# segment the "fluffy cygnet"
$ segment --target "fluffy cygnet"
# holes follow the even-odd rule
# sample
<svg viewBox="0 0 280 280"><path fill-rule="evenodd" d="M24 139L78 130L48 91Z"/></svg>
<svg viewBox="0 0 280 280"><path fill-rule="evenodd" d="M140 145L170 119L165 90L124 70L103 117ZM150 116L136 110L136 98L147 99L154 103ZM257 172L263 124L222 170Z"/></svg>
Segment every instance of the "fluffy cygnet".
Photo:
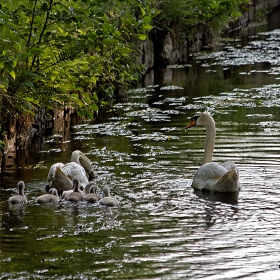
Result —
<svg viewBox="0 0 280 280"><path fill-rule="evenodd" d="M89 194L88 194L84 196L84 200L85 200L90 203L94 203L98 202L101 198L101 196L100 195L96 193L97 188L96 185L92 185L89 190Z"/></svg>
<svg viewBox="0 0 280 280"><path fill-rule="evenodd" d="M53 188L50 189L48 194L47 194L42 195L38 197L37 196L36 203L40 204L53 203L57 203L59 200L58 192L57 189Z"/></svg>
<svg viewBox="0 0 280 280"><path fill-rule="evenodd" d="M85 187L83 191L85 195L90 193L90 189L92 186L96 186L97 187L96 183L94 182L96 181L90 181Z"/></svg>
<svg viewBox="0 0 280 280"><path fill-rule="evenodd" d="M25 187L25 183L23 181L19 181L17 185L18 194L13 196L8 199L9 203L14 204L26 204L27 202L27 198L25 196L24 191Z"/></svg>
<svg viewBox="0 0 280 280"><path fill-rule="evenodd" d="M101 205L113 207L118 207L119 205L119 203L117 199L111 196L110 195L110 190L108 186L105 186L103 189L103 196L104 196L99 202Z"/></svg>
<svg viewBox="0 0 280 280"><path fill-rule="evenodd" d="M76 202L81 201L83 198L83 194L81 190L80 189L80 182L78 178L74 178L73 181L73 192L67 195L66 198L67 201Z"/></svg>

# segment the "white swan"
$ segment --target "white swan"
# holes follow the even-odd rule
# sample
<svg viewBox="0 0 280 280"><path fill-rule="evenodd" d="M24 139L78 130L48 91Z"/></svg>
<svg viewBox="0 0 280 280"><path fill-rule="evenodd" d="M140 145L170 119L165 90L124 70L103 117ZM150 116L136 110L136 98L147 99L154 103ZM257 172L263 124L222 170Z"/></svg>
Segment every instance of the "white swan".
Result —
<svg viewBox="0 0 280 280"><path fill-rule="evenodd" d="M49 191L50 188L56 188L60 194L61 193L66 190L71 190L73 186L72 181L74 177L78 178L82 187L85 187L89 182L86 171L89 173L89 177L92 177L94 172L90 161L81 151L77 150L72 153L71 158L71 162L66 164L60 163L56 163L51 166L47 177L46 184L46 191Z"/></svg>
<svg viewBox="0 0 280 280"><path fill-rule="evenodd" d="M110 190L108 186L105 186L103 189L103 193L104 197L98 202L102 205L112 207L118 207L119 205L119 204L118 200L114 197L110 196Z"/></svg>
<svg viewBox="0 0 280 280"><path fill-rule="evenodd" d="M57 163L51 166L47 179L46 191L47 191L51 188L56 188L60 194L62 192L65 190L71 190L73 187L72 181L74 177L78 178L80 182L80 183L84 188L89 182L86 173L85 169L80 165L74 162L72 162L65 164L65 165L61 163Z"/></svg>
<svg viewBox="0 0 280 280"><path fill-rule="evenodd" d="M216 130L215 127L215 122L213 118L207 113L198 113L193 117L191 118L191 122L184 129L188 129L196 125L200 125L206 127L206 142L203 160L202 165L197 171L193 180L192 187L201 190L206 190L214 192L236 192L240 190L240 184L238 180L239 173L236 165L234 162L228 161L222 164L212 162L212 158L214 147Z"/></svg>
<svg viewBox="0 0 280 280"><path fill-rule="evenodd" d="M14 195L8 199L9 203L12 204L26 204L27 202L27 198L25 196L24 191L25 187L25 183L23 181L19 181L17 185L18 194L16 195Z"/></svg>

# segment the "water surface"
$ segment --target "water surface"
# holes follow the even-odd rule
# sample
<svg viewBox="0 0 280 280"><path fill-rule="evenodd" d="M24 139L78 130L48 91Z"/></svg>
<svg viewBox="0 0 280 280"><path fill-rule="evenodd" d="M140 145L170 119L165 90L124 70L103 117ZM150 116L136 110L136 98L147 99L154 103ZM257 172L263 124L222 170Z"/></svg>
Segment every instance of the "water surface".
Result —
<svg viewBox="0 0 280 280"><path fill-rule="evenodd" d="M280 198L280 113L279 108L280 96L280 71L279 50L280 30L273 26L260 26L246 42L239 39L221 42L220 49L194 56L191 65L169 67L161 71L149 73L140 88L132 89L128 102L116 105L101 123L86 122L72 127L70 137L62 137L62 142L54 141L52 137L36 147L36 152L25 161L9 167L1 176L0 211L0 279L208 279L280 279L280 250L279 246L280 234L279 210ZM40 206L35 203L35 198L43 193L48 170L53 163L70 161L71 152L78 148L89 156L96 171L99 190L105 185L110 184L112 194L119 199L121 206L113 209L85 203L73 204L63 201L57 205ZM239 168L242 188L239 194L217 194L194 191L190 185L196 169L200 166L204 148L205 130L199 126L184 132L185 126L196 111L209 111L216 120L217 134L213 161L234 160ZM28 205L21 207L10 207L7 202L8 197L14 194L17 180L25 180L27 187Z"/></svg>

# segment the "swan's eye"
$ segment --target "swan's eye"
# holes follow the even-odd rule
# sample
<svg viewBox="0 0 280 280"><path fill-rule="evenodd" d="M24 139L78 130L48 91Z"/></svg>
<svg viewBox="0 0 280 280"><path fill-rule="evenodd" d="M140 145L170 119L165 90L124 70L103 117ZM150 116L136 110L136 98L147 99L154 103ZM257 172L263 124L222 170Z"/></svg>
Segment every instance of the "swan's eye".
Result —
<svg viewBox="0 0 280 280"><path fill-rule="evenodd" d="M190 120L197 122L197 121L199 117L200 116L195 116Z"/></svg>

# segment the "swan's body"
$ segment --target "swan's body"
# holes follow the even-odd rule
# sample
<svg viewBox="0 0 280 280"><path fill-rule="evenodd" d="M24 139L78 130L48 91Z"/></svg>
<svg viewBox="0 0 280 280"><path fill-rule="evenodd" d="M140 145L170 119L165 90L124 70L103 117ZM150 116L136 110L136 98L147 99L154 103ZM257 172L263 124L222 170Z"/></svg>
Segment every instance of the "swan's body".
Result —
<svg viewBox="0 0 280 280"><path fill-rule="evenodd" d="M67 194L66 199L67 201L76 202L81 201L83 198L83 194L81 190L80 189L80 182L78 178L74 178L73 181L73 192L71 192L68 196Z"/></svg>
<svg viewBox="0 0 280 280"><path fill-rule="evenodd" d="M79 179L81 186L85 187L89 182L86 173L85 169L79 164L75 162L70 162L66 164L60 163L56 163L53 165L51 167L48 174L46 188L47 192L50 188L56 188L60 194L62 192L65 190L70 190L73 188L72 179L75 178L75 177Z"/></svg>
<svg viewBox="0 0 280 280"><path fill-rule="evenodd" d="M111 196L110 195L110 190L108 186L105 186L103 189L103 193L104 197L98 202L102 205L112 207L118 207L119 205L119 203L117 199Z"/></svg>
<svg viewBox="0 0 280 280"><path fill-rule="evenodd" d="M52 188L50 189L48 194L40 195L42 196L37 197L36 202L36 203L41 204L51 203L55 203L59 202L59 198L57 190L58 189Z"/></svg>
<svg viewBox="0 0 280 280"><path fill-rule="evenodd" d="M90 203L94 203L98 202L101 198L101 196L100 195L96 193L97 187L94 183L90 188L88 194L84 196L84 200L85 200Z"/></svg>
<svg viewBox="0 0 280 280"><path fill-rule="evenodd" d="M19 181L17 185L18 194L13 196L8 199L9 203L12 204L26 204L27 202L27 198L25 196L24 191L25 187L25 183L23 181Z"/></svg>
<svg viewBox="0 0 280 280"><path fill-rule="evenodd" d="M196 173L192 184L193 188L201 190L206 190L214 192L236 192L240 190L240 184L238 180L239 173L236 165L234 162L228 161L222 164L212 162L212 158L214 147L216 130L215 129L215 123L213 118L207 113L197 113L191 120L190 124L186 126L186 129L198 125L205 126L206 130L206 142L202 166L198 169Z"/></svg>

